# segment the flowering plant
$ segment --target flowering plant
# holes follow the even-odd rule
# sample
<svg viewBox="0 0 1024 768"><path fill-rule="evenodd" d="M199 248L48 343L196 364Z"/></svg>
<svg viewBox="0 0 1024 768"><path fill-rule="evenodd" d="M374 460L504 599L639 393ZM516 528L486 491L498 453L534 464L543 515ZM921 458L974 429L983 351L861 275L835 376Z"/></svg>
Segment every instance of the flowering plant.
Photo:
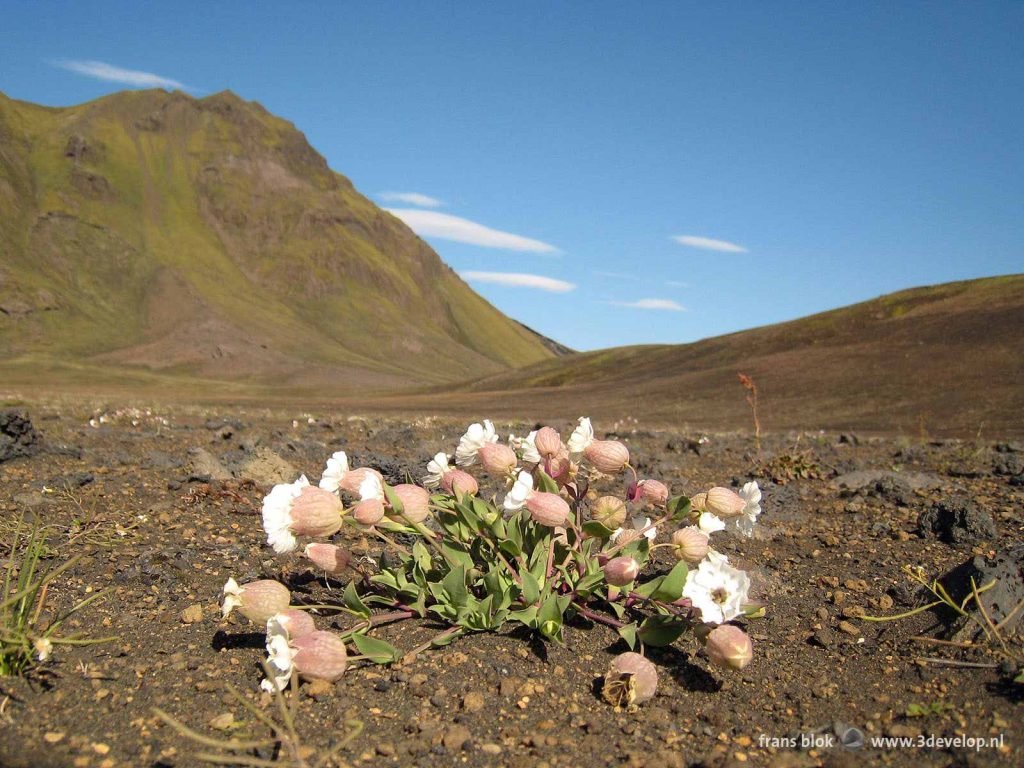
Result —
<svg viewBox="0 0 1024 768"><path fill-rule="evenodd" d="M423 485L389 485L375 468L351 468L344 452L332 455L317 488L305 479L275 487L263 502L263 520L269 543L279 554L298 550L299 538L328 538L348 523L381 538L396 557L382 556L373 573L361 568L344 548L325 542L309 542L302 553L317 567L331 575L352 574L338 608L355 616L359 623L341 635L316 630L313 620L291 606L288 589L268 580L240 586L231 580L225 588L225 616L234 606L253 621L267 625L268 666L275 672L264 687L282 689L294 675L336 681L355 657L386 664L402 658L400 650L367 634L374 626L406 618L436 616L449 626L429 642L405 655L444 645L467 633L499 630L507 624L523 624L546 640L562 644L565 621L575 616L614 629L632 651L617 658L606 676L605 697L616 706L633 706L653 696L658 674L642 653L646 646L667 646L689 632L706 646L709 660L720 666L739 670L753 658L750 638L733 622L760 610L749 601L750 578L710 546L710 535L730 527L749 537L760 511L761 491L753 481L737 492L718 486L691 498L675 495L659 480L638 478L623 442L596 439L590 420L583 417L566 441L550 426L501 443L491 421L471 425L457 445L452 466L449 454L439 453L429 462ZM666 548L676 562L668 571L643 578L657 549ZM481 494L481 480L466 470L478 465L498 491L489 500ZM594 490L624 475L624 498ZM347 656L346 641L351 641L364 656Z"/></svg>

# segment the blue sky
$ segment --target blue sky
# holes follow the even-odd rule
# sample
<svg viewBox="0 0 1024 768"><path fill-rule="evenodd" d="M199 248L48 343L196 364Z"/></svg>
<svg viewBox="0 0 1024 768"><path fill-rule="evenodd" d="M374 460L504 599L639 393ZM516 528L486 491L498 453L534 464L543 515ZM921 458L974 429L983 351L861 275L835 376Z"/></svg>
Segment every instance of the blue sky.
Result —
<svg viewBox="0 0 1024 768"><path fill-rule="evenodd" d="M333 167L379 204L394 209L481 293L509 315L579 350L646 342L685 342L814 313L913 286L1024 270L1024 2L583 3L256 3L14 2L5 4L0 90L15 98L51 105L75 104L136 84L184 86L198 97L228 88L295 123Z"/></svg>

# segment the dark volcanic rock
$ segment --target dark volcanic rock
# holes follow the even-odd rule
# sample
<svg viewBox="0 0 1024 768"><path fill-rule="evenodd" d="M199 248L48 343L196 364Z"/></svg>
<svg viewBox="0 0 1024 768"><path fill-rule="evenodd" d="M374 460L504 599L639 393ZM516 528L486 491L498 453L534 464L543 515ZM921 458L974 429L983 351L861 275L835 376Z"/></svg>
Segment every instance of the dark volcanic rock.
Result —
<svg viewBox="0 0 1024 768"><path fill-rule="evenodd" d="M31 456L37 453L41 448L41 439L25 412L11 409L0 411L0 463L16 458Z"/></svg>
<svg viewBox="0 0 1024 768"><path fill-rule="evenodd" d="M979 556L965 562L948 573L940 580L953 599L959 603L966 599L972 592L972 581L980 591L980 598L992 622L999 625L1024 599L1024 544L1016 544L998 554L992 560ZM957 636L966 637L982 630L974 623L957 617L957 622L954 627ZM1012 634L1022 621L1022 611L1017 611L1007 622L1003 629L1008 634ZM967 607L977 612L973 599ZM993 586L984 589L989 583Z"/></svg>
<svg viewBox="0 0 1024 768"><path fill-rule="evenodd" d="M918 522L918 532L925 537L935 537L947 543L955 545L973 544L995 538L997 533L994 521L988 513L980 509L974 502L964 495L958 495L945 500L938 501L920 515Z"/></svg>

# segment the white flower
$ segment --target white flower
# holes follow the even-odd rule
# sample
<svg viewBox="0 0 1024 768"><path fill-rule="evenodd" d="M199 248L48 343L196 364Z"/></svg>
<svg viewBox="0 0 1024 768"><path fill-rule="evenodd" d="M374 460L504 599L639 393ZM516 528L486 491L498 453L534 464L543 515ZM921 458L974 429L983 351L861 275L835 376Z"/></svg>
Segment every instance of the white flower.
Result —
<svg viewBox="0 0 1024 768"><path fill-rule="evenodd" d="M752 537L754 526L761 511L760 502L762 494L756 481L745 483L739 493L740 497L745 501L745 505L739 517L734 521L739 532L748 537Z"/></svg>
<svg viewBox="0 0 1024 768"><path fill-rule="evenodd" d="M335 493L339 491L339 484L342 476L350 470L349 462L346 454L343 450L333 454L327 461L326 468L319 483L319 488Z"/></svg>
<svg viewBox="0 0 1024 768"><path fill-rule="evenodd" d="M504 499L504 508L509 511L516 511L522 509L533 490L533 479L531 474L525 471L521 471L518 476L513 486Z"/></svg>
<svg viewBox="0 0 1024 768"><path fill-rule="evenodd" d="M632 525L632 529L638 531L644 530L643 535L651 541L655 540L657 536L657 529L653 527L648 528L652 522L649 517L636 516L631 519ZM626 529L622 527L618 527L610 536L610 541L614 544Z"/></svg>
<svg viewBox="0 0 1024 768"><path fill-rule="evenodd" d="M574 430L567 443L567 447L570 454L581 454L594 440L594 431L590 419L586 417L581 417L578 421L578 425Z"/></svg>
<svg viewBox="0 0 1024 768"><path fill-rule="evenodd" d="M274 616L267 621L267 632L266 647L268 655L267 664L274 678L261 681L261 689L271 692L283 690L289 684L293 671L293 660L296 652L290 644L287 630Z"/></svg>
<svg viewBox="0 0 1024 768"><path fill-rule="evenodd" d="M703 512L698 519L698 526L700 530L706 534L709 534L726 529L725 522L711 512Z"/></svg>
<svg viewBox="0 0 1024 768"><path fill-rule="evenodd" d="M272 546L277 553L281 554L292 551L297 548L297 541L290 528L293 522L291 515L291 509L293 502L300 494L302 489L310 485L307 479L303 474L295 483L275 485L270 494L264 498L262 508L263 526L268 536L268 544Z"/></svg>
<svg viewBox="0 0 1024 768"><path fill-rule="evenodd" d="M541 457L535 445L535 439L537 434L537 430L533 430L524 438L518 438L513 435L509 435L508 442L511 447L519 453L522 461L526 463L537 464L541 463Z"/></svg>
<svg viewBox="0 0 1024 768"><path fill-rule="evenodd" d="M701 611L702 621L720 624L725 623L742 614L744 604L748 603L749 578L745 572L729 565L726 557L716 552L709 552L708 558L701 562L697 569L689 571L682 593L683 597L689 598L693 606Z"/></svg>
<svg viewBox="0 0 1024 768"><path fill-rule="evenodd" d="M433 488L439 485L444 474L451 470L447 455L443 452L435 455L433 459L428 463L427 468L428 474L423 477L423 485L428 488Z"/></svg>
<svg viewBox="0 0 1024 768"><path fill-rule="evenodd" d="M456 465L461 466L469 466L477 462L477 453L482 445L499 441L491 420L484 420L482 425L478 423L471 424L461 439L456 450Z"/></svg>
<svg viewBox="0 0 1024 768"><path fill-rule="evenodd" d="M45 662L49 660L51 656L53 648L53 644L52 641L45 637L34 640L34 646L37 653L37 660L41 662Z"/></svg>
<svg viewBox="0 0 1024 768"><path fill-rule="evenodd" d="M359 486L359 494L362 501L373 499L384 501L385 496L384 494L382 481L379 475L374 472L368 472L365 478Z"/></svg>

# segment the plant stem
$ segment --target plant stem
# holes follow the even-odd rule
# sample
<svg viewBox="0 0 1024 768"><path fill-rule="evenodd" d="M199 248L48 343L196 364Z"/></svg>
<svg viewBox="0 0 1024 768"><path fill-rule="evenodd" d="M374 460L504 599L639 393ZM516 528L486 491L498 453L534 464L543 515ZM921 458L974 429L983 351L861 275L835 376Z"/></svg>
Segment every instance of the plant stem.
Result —
<svg viewBox="0 0 1024 768"><path fill-rule="evenodd" d="M618 630L625 626L625 623L592 611L580 603L573 603L578 613L593 622L600 623Z"/></svg>
<svg viewBox="0 0 1024 768"><path fill-rule="evenodd" d="M440 633L424 643L414 648L403 656L402 663L410 662L421 652L428 649L437 643L448 639L456 637L464 632L463 627L454 626Z"/></svg>

